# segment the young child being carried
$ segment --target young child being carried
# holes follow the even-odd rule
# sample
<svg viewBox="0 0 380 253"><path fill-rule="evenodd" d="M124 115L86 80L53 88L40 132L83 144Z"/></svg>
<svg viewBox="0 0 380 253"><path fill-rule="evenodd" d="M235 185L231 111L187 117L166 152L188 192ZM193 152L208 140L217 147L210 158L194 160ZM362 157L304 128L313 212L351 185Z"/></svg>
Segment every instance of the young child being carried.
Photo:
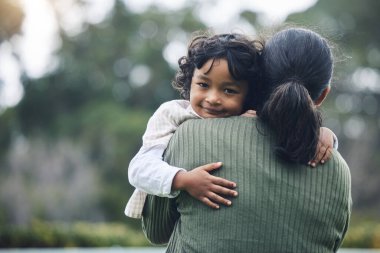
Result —
<svg viewBox="0 0 380 253"><path fill-rule="evenodd" d="M172 136L180 124L189 119L218 118L241 115L246 116L254 116L252 102L254 87L259 81L260 72L259 59L262 47L261 43L241 34L227 34L211 35L205 34L194 37L189 45L187 55L179 59L179 69L173 82L173 87L180 91L181 97L185 100L174 100L162 104L153 115L148 122L141 149L131 161L128 170L129 181L136 188L125 209L126 216L134 218L141 218L146 195L151 194L164 197L176 197L180 190L185 190L192 196L212 208L219 208L219 204L230 206L232 202L225 197L237 196L236 184L228 180L211 175L210 172L221 167L221 162L207 164L190 171L183 168L174 167L163 161L163 154ZM334 133L327 128L321 128L320 143L320 148L312 165L319 161L323 162L329 159L335 138Z"/></svg>

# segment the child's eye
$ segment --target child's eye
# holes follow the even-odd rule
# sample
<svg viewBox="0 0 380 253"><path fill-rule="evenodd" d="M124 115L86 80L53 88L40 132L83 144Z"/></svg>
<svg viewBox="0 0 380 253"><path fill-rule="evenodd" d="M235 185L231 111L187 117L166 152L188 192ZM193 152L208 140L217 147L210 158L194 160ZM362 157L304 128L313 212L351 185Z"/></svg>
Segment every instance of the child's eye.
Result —
<svg viewBox="0 0 380 253"><path fill-rule="evenodd" d="M238 94L239 92L237 90L231 89L224 89L224 93L229 94Z"/></svg>
<svg viewBox="0 0 380 253"><path fill-rule="evenodd" d="M206 83L198 83L199 86L203 88L207 88L208 86L208 84Z"/></svg>

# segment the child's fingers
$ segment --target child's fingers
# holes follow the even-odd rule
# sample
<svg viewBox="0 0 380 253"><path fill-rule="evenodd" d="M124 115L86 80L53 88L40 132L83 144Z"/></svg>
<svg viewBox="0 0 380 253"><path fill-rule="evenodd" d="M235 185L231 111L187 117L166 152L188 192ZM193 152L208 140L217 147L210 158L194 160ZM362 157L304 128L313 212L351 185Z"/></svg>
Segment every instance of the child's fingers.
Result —
<svg viewBox="0 0 380 253"><path fill-rule="evenodd" d="M225 187L223 187L219 185L214 185L212 189L213 192L219 194L223 195L228 196L236 197L238 194L238 192Z"/></svg>
<svg viewBox="0 0 380 253"><path fill-rule="evenodd" d="M213 178L212 183L218 185L225 187L231 188L235 188L236 187L236 183L233 182L225 179L223 178L213 176ZM203 170L207 172L210 172L221 167L222 166L222 162L218 162L216 163L212 163L201 166L196 169L198 169Z"/></svg>
<svg viewBox="0 0 380 253"><path fill-rule="evenodd" d="M322 164L329 160L332 154L332 148L327 148L327 149L324 155L321 160L321 162Z"/></svg>
<svg viewBox="0 0 380 253"><path fill-rule="evenodd" d="M318 143L315 157L308 163L311 167L315 168L316 166L321 160L324 155L324 154L325 153L321 154L321 149L322 145L319 143Z"/></svg>
<svg viewBox="0 0 380 253"><path fill-rule="evenodd" d="M211 191L208 195L208 199L213 201L212 203L216 204L214 202L226 205L227 206L229 206L233 203L229 200L224 198L219 195L212 192Z"/></svg>
<svg viewBox="0 0 380 253"><path fill-rule="evenodd" d="M254 110L248 110L243 114L240 116L249 117L255 117L256 115L256 111Z"/></svg>
<svg viewBox="0 0 380 253"><path fill-rule="evenodd" d="M222 164L221 162L215 162L217 163L212 163L208 164L198 167L198 168L206 171L209 172L219 168L223 165Z"/></svg>
<svg viewBox="0 0 380 253"><path fill-rule="evenodd" d="M308 165L314 168L316 167L316 161L314 160L312 160L308 162Z"/></svg>
<svg viewBox="0 0 380 253"><path fill-rule="evenodd" d="M317 149L318 148L316 156L313 160L309 162L309 165L314 168L315 168L318 163L322 163L323 164L330 158L331 154L331 148L322 145L318 145Z"/></svg>
<svg viewBox="0 0 380 253"><path fill-rule="evenodd" d="M320 147L319 145L319 147L316 158L314 160L318 163L320 162L325 155L327 148L327 147L321 145Z"/></svg>
<svg viewBox="0 0 380 253"><path fill-rule="evenodd" d="M236 183L233 182L225 179L224 178L216 177L214 175L212 183L213 182L216 185L218 185L222 187L233 188L237 187L236 186Z"/></svg>
<svg viewBox="0 0 380 253"><path fill-rule="evenodd" d="M216 204L212 202L209 198L205 197L204 196L201 200L200 198L201 202L202 202L208 206L215 209L219 209L219 205Z"/></svg>

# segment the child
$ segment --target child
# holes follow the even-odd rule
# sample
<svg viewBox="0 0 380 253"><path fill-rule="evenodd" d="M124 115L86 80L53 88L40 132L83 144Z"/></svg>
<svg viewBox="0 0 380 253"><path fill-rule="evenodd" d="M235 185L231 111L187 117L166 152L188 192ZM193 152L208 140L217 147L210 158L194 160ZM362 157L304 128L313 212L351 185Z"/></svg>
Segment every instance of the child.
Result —
<svg viewBox="0 0 380 253"><path fill-rule="evenodd" d="M126 215L133 218L140 218L147 193L165 197L176 197L180 190L185 190L191 195L212 208L219 208L219 203L229 206L232 202L225 197L237 195L235 183L225 179L213 176L209 172L220 167L221 163L213 163L202 166L190 171L172 166L161 159L171 137L179 125L188 119L200 118L216 118L240 115L252 106L250 100L253 96L253 87L259 80L259 57L261 46L259 42L239 34L223 34L219 35L203 35L195 37L189 45L187 55L179 59L179 69L173 84L185 100L174 100L162 104L149 120L146 131L143 137L143 145L135 157L131 160L128 171L130 183L137 188L128 203L125 210ZM317 161L329 159L329 150L333 144L333 134L329 130L322 133L320 141L328 148L319 154ZM244 116L250 116L252 111L248 111Z"/></svg>

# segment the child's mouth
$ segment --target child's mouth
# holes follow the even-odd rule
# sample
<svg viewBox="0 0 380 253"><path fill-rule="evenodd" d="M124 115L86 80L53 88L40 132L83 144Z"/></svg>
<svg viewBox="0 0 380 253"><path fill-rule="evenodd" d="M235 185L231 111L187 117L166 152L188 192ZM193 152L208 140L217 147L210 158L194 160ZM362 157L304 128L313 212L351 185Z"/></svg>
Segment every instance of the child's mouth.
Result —
<svg viewBox="0 0 380 253"><path fill-rule="evenodd" d="M223 110L219 110L211 108L205 107L203 107L203 110L208 114L217 116L223 114Z"/></svg>

